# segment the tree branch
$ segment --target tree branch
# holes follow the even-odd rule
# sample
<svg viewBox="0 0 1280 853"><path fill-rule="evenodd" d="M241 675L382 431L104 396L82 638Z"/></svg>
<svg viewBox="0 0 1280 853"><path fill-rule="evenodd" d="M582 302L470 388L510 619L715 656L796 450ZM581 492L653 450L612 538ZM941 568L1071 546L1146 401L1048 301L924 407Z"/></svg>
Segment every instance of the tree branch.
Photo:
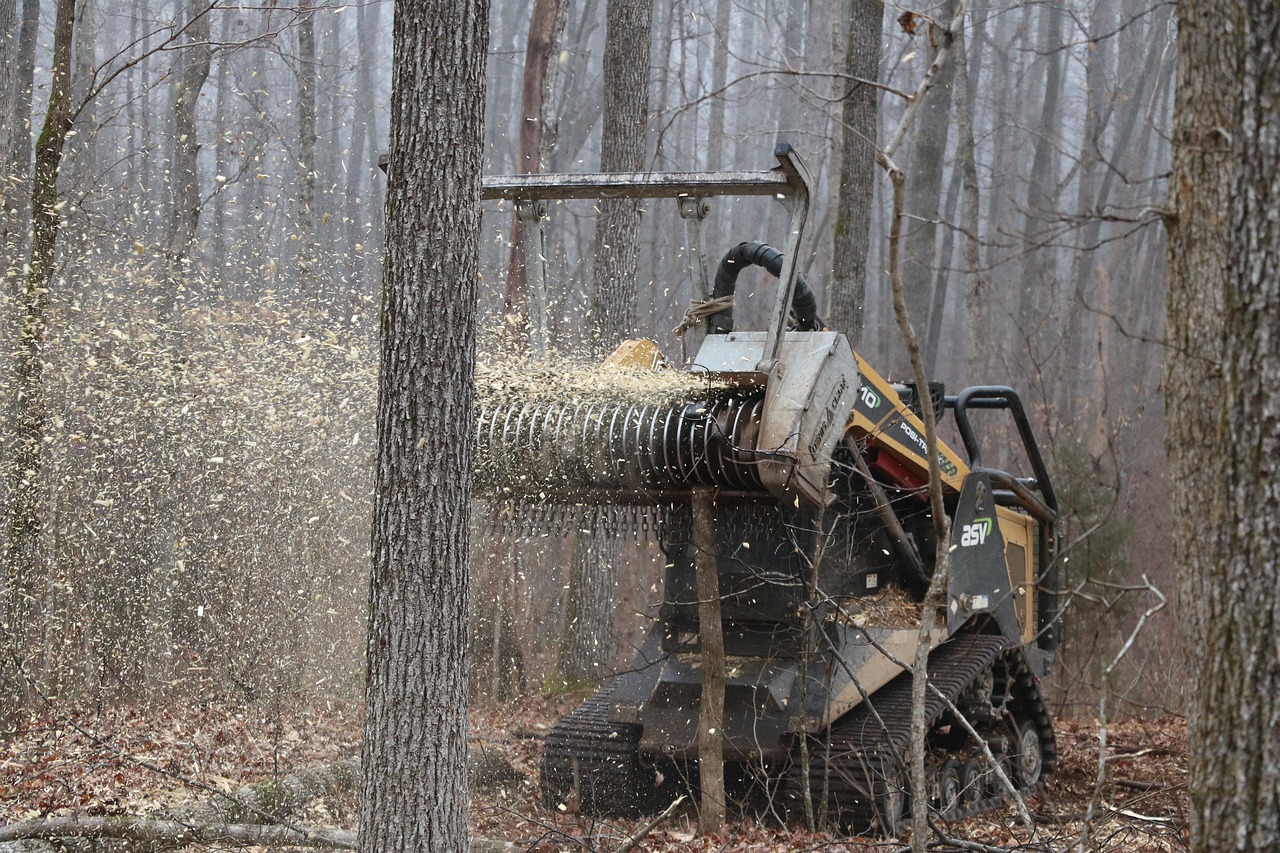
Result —
<svg viewBox="0 0 1280 853"><path fill-rule="evenodd" d="M50 840L65 838L121 839L141 842L183 844L233 843L277 846L286 845L333 849L355 849L355 833L350 831L269 825L220 823L192 825L170 820L128 816L95 817L85 816L38 818L0 828L0 843L37 839Z"/></svg>

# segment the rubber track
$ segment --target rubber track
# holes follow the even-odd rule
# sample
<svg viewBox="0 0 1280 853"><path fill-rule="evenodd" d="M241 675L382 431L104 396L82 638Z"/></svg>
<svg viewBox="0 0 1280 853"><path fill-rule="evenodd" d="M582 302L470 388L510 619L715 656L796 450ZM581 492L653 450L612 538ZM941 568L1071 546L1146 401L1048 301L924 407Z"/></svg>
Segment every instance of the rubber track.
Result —
<svg viewBox="0 0 1280 853"><path fill-rule="evenodd" d="M549 808L564 808L592 815L635 816L659 809L675 798L674 779L657 786L658 776L654 766L646 766L637 752L641 729L640 725L611 723L607 718L613 686L609 685L557 723L545 740L540 766L540 779L544 803Z"/></svg>
<svg viewBox="0 0 1280 853"><path fill-rule="evenodd" d="M859 830L878 824L875 795L890 787L905 786L899 756L905 756L910 737L912 710L912 677L906 671L831 726L829 742L810 739L810 767L808 781L816 813L822 807L822 794L825 789L827 816L839 826ZM954 702L982 671L992 666L1008 645L1002 637L964 635L953 638L930 655L930 684ZM1051 726L1029 672L1019 664L1022 656L1011 650L1017 657L1018 672L1016 693L1038 724L1048 773L1056 755ZM792 811L799 811L804 781L797 750L784 780L784 792ZM930 727L939 720L947 706L932 689L926 693L926 722Z"/></svg>
<svg viewBox="0 0 1280 853"><path fill-rule="evenodd" d="M1055 771L1057 758L1055 733L1038 684L1020 651L1013 649L1006 654L1010 659L1007 663L1015 672L1012 701L1015 718L1025 720L1033 720L1037 726L1043 760L1041 782Z"/></svg>
<svg viewBox="0 0 1280 853"><path fill-rule="evenodd" d="M680 793L675 766L669 762L658 768L639 755L640 725L611 723L607 717L614 686L609 685L559 721L545 740L539 768L544 802L548 808L563 807L590 815L633 816L659 811ZM876 823L875 796L887 787L905 786L897 766L909 743L911 712L911 673L903 673L832 726L829 744L811 738L809 782L817 811L825 785L828 815L840 826L860 830ZM954 702L983 670L994 665L1004 651L1006 672L1013 681L1012 709L1017 717L1036 721L1044 758L1043 775L1051 774L1057 761L1053 729L1036 684L1019 651L996 636L961 635L933 651L930 658L930 683ZM793 815L801 812L801 764L796 757L782 779L782 795ZM946 707L942 699L929 690L926 702L926 718L930 726L938 721ZM659 785L658 769L665 778Z"/></svg>

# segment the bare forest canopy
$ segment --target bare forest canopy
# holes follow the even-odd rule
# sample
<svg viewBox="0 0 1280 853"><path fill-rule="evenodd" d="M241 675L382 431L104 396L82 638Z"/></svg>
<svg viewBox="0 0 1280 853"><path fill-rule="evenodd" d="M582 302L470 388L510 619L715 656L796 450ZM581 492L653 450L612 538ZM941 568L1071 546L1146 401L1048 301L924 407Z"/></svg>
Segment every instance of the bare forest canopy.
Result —
<svg viewBox="0 0 1280 853"><path fill-rule="evenodd" d="M357 696L363 676L384 183L375 163L387 144L392 4L304 5L84 0L76 5L68 87L72 113L56 190L61 230L44 315L38 573L6 580L5 602L27 609L24 664L43 696L68 701L276 696L296 692ZM937 377L950 384L1014 384L1028 401L1070 512L1066 586L1077 591L1055 686L1059 710L1088 712L1102 671L1147 603L1115 589L1143 572L1168 590L1173 572L1161 533L1166 515L1160 393L1164 236L1154 213L1166 196L1174 50L1171 5L1150 0L1078 0L1049 4L981 2L971 6L953 68L939 80L898 158L907 176L907 302ZM849 5L833 0L693 0L654 3L646 167L656 170L768 169L775 141L792 142L815 177L815 205L800 264L827 317L834 261L848 244L836 226L842 144L865 131L841 122L841 101L865 85L845 74ZM619 617L591 641L596 675L625 657L656 595L662 556L642 535L576 549L592 522L577 518L567 534L513 530L476 513L472 690L507 694L574 679L559 664L579 611L564 596L571 559L621 560L616 588L580 593L614 597ZM53 84L55 3L45 2L27 30L18 4L1 1L5 97L4 274L0 303L0 462L11 471L17 450L19 327L27 307L34 148ZM599 169L605 1L569 2L545 106L544 172ZM683 343L672 333L691 300L686 229L672 201L647 201L642 215L637 329L679 362ZM595 212L587 202L552 203L547 232L550 344L581 364L590 350L591 252ZM530 3L501 0L492 4L485 171L516 172ZM877 134L884 141L927 67L937 29L893 6L883 17ZM887 291L885 179L873 178L862 355L894 378L907 371ZM1134 712L1178 704L1172 630L1150 629L1111 681ZM770 200L720 199L711 203L703 244L713 261L743 239L783 244L786 214ZM512 234L511 206L485 203L480 314L489 326L500 325ZM519 395L559 394L567 374L504 366L495 350L481 379ZM0 482L0 507L13 498L10 479Z"/></svg>

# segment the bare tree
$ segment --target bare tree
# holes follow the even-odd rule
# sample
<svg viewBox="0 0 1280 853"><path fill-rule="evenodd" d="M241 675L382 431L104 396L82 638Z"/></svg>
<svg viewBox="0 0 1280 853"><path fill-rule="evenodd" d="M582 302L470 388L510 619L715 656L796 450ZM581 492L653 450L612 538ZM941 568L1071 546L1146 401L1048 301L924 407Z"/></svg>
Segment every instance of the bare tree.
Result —
<svg viewBox="0 0 1280 853"><path fill-rule="evenodd" d="M190 0L185 7L187 23L184 49L176 55L177 77L173 107L174 121L174 134L170 173L172 200L172 222L166 254L169 267L169 282L163 314L169 315L180 283L186 281L202 206L197 169L197 159L200 148L196 117L199 100L210 71L212 56L210 7L205 0Z"/></svg>
<svg viewBox="0 0 1280 853"><path fill-rule="evenodd" d="M646 143L650 37L652 5L648 0L608 0L604 69L605 91L601 161L602 172L636 172L642 168ZM581 534L577 540L567 595L570 607L557 668L568 681L600 678L602 665L611 667L615 653L612 628L616 617L618 564L622 556L618 542L599 534ZM639 261L640 207L637 199L609 199L600 201L594 243L592 319L596 348L605 353L634 333L636 310L636 281Z"/></svg>
<svg viewBox="0 0 1280 853"><path fill-rule="evenodd" d="M14 261L24 255L29 220L28 197L24 198L22 189L29 178L32 141L28 125L31 115L36 43L39 14L39 0L23 0L19 17L17 0L4 0L8 10L0 6L0 16L9 18L10 23L2 29L5 41L0 57L1 90L0 137L0 176L10 184L0 214L0 248L10 260L3 271L16 291L20 281L21 264Z"/></svg>
<svg viewBox="0 0 1280 853"><path fill-rule="evenodd" d="M516 170L521 173L538 173L542 167L554 122L548 111L559 65L560 46L566 21L568 0L536 0L531 13L522 80L519 134ZM512 217L510 251L504 297L504 314L513 331L530 327L530 323L522 226L518 214ZM534 343L534 351L545 350L546 340Z"/></svg>
<svg viewBox="0 0 1280 853"><path fill-rule="evenodd" d="M25 134L24 119L19 113L18 66L19 40L21 25L17 0L0 0L0 159L5 171L0 172L0 178L10 179L9 171L11 158L10 154L18 140L20 129ZM0 211L0 252L11 258L15 253L9 241L11 233L16 230L10 222L11 216L8 211L14 205L7 198ZM13 262L9 261L4 269L0 269L0 275L6 278L15 272Z"/></svg>
<svg viewBox="0 0 1280 853"><path fill-rule="evenodd" d="M56 11L48 106L37 146L32 187L31 255L20 295L21 327L15 367L18 415L15 431L15 449L6 474L9 490L9 511L3 610L3 661L0 666L0 720L7 720L22 704L29 691L20 671L27 656L30 609L39 568L41 477L46 414L43 361L50 300L62 214L57 185L68 131L73 121L70 90L75 0L59 0Z"/></svg>
<svg viewBox="0 0 1280 853"><path fill-rule="evenodd" d="M921 331L925 370L932 375L934 371L938 339L941 334L942 309L945 293L935 289L935 271L941 263L938 257L939 226L944 170L950 131L954 64L948 63L939 68L931 87L929 97L919 106L917 124L912 129L910 162L907 168L906 211L912 217L903 234L902 277L907 310ZM940 32L951 29L956 2L947 0L938 12L938 24L909 22L902 25L909 31L919 33L914 38L936 40Z"/></svg>
<svg viewBox="0 0 1280 853"><path fill-rule="evenodd" d="M649 56L652 3L647 0L609 0L604 63L605 88L600 170L606 172L637 172L643 167L648 119ZM602 200L597 221L593 264L595 289L592 315L599 348L606 353L635 331L636 278L638 273L640 202L634 199Z"/></svg>
<svg viewBox="0 0 1280 853"><path fill-rule="evenodd" d="M316 220L317 162L316 158L318 58L315 31L315 12L323 3L309 3L302 11L296 28L298 43L296 76L297 82L297 168L298 174L296 227L301 237L298 262L304 288L312 292L312 303L321 309L331 302L328 292L317 293L322 278L319 266Z"/></svg>
<svg viewBox="0 0 1280 853"><path fill-rule="evenodd" d="M872 199L874 191L878 92L875 87L880 63L880 45L884 7L880 0L850 0L845 71L848 79L841 103L841 137L840 184L835 226L834 254L832 258L832 282L828 294L828 323L837 331L844 333L856 350L861 342L867 279L867 259L870 237Z"/></svg>
<svg viewBox="0 0 1280 853"><path fill-rule="evenodd" d="M487 1L402 0L395 13L392 113L388 176L387 255L384 293L368 655L367 703L359 845L361 851L464 851L468 848L466 762L466 625L473 412L480 179L483 149L484 73L488 42Z"/></svg>

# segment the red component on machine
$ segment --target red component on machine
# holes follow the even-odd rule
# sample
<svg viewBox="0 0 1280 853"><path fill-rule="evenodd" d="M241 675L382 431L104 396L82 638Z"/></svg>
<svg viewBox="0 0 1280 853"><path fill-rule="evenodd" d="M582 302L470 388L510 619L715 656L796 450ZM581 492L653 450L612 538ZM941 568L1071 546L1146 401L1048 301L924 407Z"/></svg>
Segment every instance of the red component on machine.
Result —
<svg viewBox="0 0 1280 853"><path fill-rule="evenodd" d="M870 469L884 485L907 491L914 492L919 499L927 501L927 479L918 475L901 462L897 457L872 445L864 451L864 456Z"/></svg>

